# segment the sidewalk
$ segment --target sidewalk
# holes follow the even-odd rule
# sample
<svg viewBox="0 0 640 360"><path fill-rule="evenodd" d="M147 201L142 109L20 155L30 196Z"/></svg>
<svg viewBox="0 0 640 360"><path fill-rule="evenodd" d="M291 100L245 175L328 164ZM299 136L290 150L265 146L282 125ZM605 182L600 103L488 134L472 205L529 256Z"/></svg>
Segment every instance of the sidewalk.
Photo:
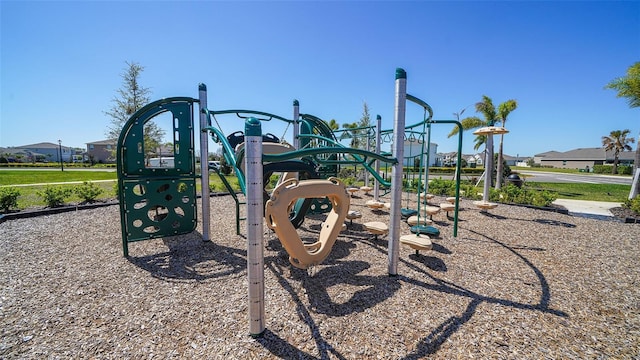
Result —
<svg viewBox="0 0 640 360"><path fill-rule="evenodd" d="M553 202L553 204L565 207L570 213L586 214L593 215L607 216L612 217L613 215L610 211L611 208L620 207L622 203L612 202L593 201L581 200L558 199Z"/></svg>

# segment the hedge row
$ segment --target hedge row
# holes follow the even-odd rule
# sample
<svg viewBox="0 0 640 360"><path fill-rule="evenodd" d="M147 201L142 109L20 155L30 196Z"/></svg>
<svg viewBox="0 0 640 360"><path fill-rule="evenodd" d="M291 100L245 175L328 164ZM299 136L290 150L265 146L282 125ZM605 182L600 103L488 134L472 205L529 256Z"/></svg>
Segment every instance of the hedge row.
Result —
<svg viewBox="0 0 640 360"><path fill-rule="evenodd" d="M594 173L603 174L612 174L613 172L613 165L594 165L593 167L593 171ZM618 174L625 175L632 175L632 166L620 165L617 168Z"/></svg>

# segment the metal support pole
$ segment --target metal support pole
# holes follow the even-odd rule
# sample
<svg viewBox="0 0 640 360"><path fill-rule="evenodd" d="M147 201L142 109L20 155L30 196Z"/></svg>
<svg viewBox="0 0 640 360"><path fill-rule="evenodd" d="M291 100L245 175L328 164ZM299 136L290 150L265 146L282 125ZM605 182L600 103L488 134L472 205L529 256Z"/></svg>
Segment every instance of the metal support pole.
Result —
<svg viewBox="0 0 640 360"><path fill-rule="evenodd" d="M299 141L298 137L299 135L299 122L298 124L299 116L299 101L294 99L293 104L293 139L292 144L296 150L299 150Z"/></svg>
<svg viewBox="0 0 640 360"><path fill-rule="evenodd" d="M493 177L493 133L488 133L487 136L486 147L485 172L485 180L483 190L483 201L489 202L489 197L491 185Z"/></svg>
<svg viewBox="0 0 640 360"><path fill-rule="evenodd" d="M375 152L379 155L381 151L381 116L377 115L376 119L377 123L376 124L376 141ZM374 186L374 200L379 202L379 182L375 179ZM380 172L380 160L375 160L375 170L378 175Z"/></svg>
<svg viewBox="0 0 640 360"><path fill-rule="evenodd" d="M62 157L62 153L61 140L58 140L59 146L59 151L60 161L61 171L64 171L63 161Z"/></svg>
<svg viewBox="0 0 640 360"><path fill-rule="evenodd" d="M369 151L370 151L370 134L371 128L369 127L367 128L366 145L366 150ZM363 171L365 177L364 181L364 185L365 187L369 187L369 175L367 171L365 171L367 170Z"/></svg>
<svg viewBox="0 0 640 360"><path fill-rule="evenodd" d="M210 195L209 180L208 157L208 132L204 129L208 126L207 115L204 111L207 107L207 94L206 85L202 83L199 86L199 107L200 137L200 159L201 181L201 187L202 219L202 237L203 241L210 241Z"/></svg>
<svg viewBox="0 0 640 360"><path fill-rule="evenodd" d="M395 78L395 101L393 143L393 156L400 161L392 166L391 183L391 216L388 255L388 274L392 276L397 276L397 267L399 259L399 245L401 218L402 186L404 150L404 139L406 107L406 73L402 68L397 68Z"/></svg>
<svg viewBox="0 0 640 360"><path fill-rule="evenodd" d="M263 211L264 213L263 192L262 138L261 123L255 118L249 118L245 124L245 157L247 206L247 238L248 246L247 251L249 295L249 332L252 337L261 337L265 330L264 281Z"/></svg>

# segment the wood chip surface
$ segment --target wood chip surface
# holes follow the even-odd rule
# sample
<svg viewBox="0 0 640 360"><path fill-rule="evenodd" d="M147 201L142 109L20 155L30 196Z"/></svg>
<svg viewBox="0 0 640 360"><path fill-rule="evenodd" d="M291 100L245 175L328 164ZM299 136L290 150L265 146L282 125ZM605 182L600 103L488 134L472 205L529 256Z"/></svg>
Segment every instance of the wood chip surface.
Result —
<svg viewBox="0 0 640 360"><path fill-rule="evenodd" d="M118 206L7 221L0 224L0 359L183 359L415 359L425 357L437 359L639 359L640 351L640 225L573 216L504 204L483 214L470 201L462 200L457 237L453 236L453 222L444 212L432 216L442 235L432 240L434 249L416 254L412 248L401 246L397 277L388 276L387 235L375 237L362 227L364 222L381 221L389 225L390 217L386 210L370 210L365 204L371 195L353 196L351 209L364 215L341 233L329 257L322 264L303 271L292 267L279 240L265 227L264 246L266 331L260 339L249 336L246 231L243 220L241 237L235 232L235 206L231 196L212 197L211 243L201 241L202 223L193 234L130 243L130 258L123 257ZM317 238L323 216L317 215L307 218L299 232L303 241ZM402 234L409 234L409 225L402 223ZM435 197L431 204L443 203L445 198Z"/></svg>

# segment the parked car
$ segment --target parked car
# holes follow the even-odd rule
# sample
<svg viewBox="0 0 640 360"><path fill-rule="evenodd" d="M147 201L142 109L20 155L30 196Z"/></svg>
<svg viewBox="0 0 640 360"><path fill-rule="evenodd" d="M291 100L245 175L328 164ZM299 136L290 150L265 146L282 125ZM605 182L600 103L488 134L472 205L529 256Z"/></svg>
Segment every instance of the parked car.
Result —
<svg viewBox="0 0 640 360"><path fill-rule="evenodd" d="M210 170L219 170L220 168L220 161L209 161L208 164Z"/></svg>

